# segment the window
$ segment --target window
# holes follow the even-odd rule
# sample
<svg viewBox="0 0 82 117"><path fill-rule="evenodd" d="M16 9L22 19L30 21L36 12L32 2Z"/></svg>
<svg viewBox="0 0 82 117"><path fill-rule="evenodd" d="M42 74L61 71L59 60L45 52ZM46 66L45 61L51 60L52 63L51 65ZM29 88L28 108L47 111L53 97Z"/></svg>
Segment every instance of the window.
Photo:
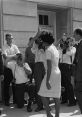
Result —
<svg viewBox="0 0 82 117"><path fill-rule="evenodd" d="M39 15L39 24L42 25L48 25L48 15Z"/></svg>

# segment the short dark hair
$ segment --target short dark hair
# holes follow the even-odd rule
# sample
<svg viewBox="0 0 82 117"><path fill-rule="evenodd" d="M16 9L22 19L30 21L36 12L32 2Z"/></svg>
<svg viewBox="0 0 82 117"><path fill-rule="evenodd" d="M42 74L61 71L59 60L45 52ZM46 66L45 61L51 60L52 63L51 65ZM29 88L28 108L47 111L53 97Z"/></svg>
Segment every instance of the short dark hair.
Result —
<svg viewBox="0 0 82 117"><path fill-rule="evenodd" d="M80 35L82 38L82 29L78 28L77 29L76 28L74 32L78 35Z"/></svg>
<svg viewBox="0 0 82 117"><path fill-rule="evenodd" d="M23 58L22 54L20 53L15 54L17 55L17 60L22 60Z"/></svg>
<svg viewBox="0 0 82 117"><path fill-rule="evenodd" d="M39 36L40 39L44 42L45 42L50 45L54 42L54 39L51 33L46 31L42 31L40 35Z"/></svg>
<svg viewBox="0 0 82 117"><path fill-rule="evenodd" d="M34 38L32 37L30 37L29 40L30 41Z"/></svg>
<svg viewBox="0 0 82 117"><path fill-rule="evenodd" d="M10 39L14 39L13 38L12 34L8 33L5 35L6 40L9 36Z"/></svg>

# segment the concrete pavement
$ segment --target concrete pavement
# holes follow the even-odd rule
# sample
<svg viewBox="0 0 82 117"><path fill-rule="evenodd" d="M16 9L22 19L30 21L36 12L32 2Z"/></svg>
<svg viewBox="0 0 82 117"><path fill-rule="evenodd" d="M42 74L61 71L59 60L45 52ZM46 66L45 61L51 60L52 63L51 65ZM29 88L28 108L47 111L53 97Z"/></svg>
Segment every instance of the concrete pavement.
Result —
<svg viewBox="0 0 82 117"><path fill-rule="evenodd" d="M29 114L26 110L26 105L23 109L19 109L17 108L13 105L9 106L11 107L2 106L4 105L1 106L3 110L2 111L2 115L0 117L46 117L45 110L44 111L40 111L39 113L34 112L34 110L36 106L37 105L32 106L33 111L30 113ZM68 105L61 105L60 110L60 117L82 117L82 115L80 113L79 109L77 105L76 106L68 107L66 106ZM54 107L50 107L52 108L52 111L51 112L54 117L55 117L55 112Z"/></svg>

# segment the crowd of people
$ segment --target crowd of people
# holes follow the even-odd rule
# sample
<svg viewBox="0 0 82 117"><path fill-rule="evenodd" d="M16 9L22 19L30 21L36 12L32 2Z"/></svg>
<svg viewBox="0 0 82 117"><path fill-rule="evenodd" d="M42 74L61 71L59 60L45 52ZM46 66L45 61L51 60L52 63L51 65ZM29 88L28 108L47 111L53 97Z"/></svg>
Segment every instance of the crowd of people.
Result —
<svg viewBox="0 0 82 117"><path fill-rule="evenodd" d="M19 108L23 108L24 106L25 101L24 97L25 91L28 95L28 99L26 100L27 104L27 111L30 112L32 111L31 105L34 103L38 104L37 105L37 109L36 107L35 112L38 112L44 109L46 110L47 117L53 117L51 113L51 109L49 105L50 103L50 98L53 98L53 100L55 104L55 117L59 117L60 109L60 103L62 104L67 103L67 106L75 106L77 102L78 104L82 115L82 82L81 77L82 71L81 67L82 61L82 51L81 53L82 47L82 29L77 28L79 29L75 29L73 36L74 37L69 37L64 33L62 38L59 40L57 44L54 44L54 39L51 33L44 31L37 33L35 37L30 37L29 40L28 45L25 51L25 56L22 55L18 47L14 44L13 43L13 38L12 34L6 34L5 37L6 43L0 52L0 80L2 80L3 84L3 102L5 106L9 106L10 104L10 93L9 91L10 87L10 83L12 87L13 99L13 104L14 104ZM73 85L71 81L72 79L74 80L74 84Z"/></svg>

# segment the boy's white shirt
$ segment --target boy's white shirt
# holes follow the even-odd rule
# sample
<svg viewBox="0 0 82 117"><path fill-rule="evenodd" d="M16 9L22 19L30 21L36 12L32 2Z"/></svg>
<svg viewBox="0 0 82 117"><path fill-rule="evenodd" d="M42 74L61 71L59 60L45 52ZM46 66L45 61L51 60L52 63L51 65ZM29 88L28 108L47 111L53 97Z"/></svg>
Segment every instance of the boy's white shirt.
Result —
<svg viewBox="0 0 82 117"><path fill-rule="evenodd" d="M11 69L13 73L13 77L14 76L16 80L16 84L19 84L28 82L29 78L28 80L28 77L25 72L24 68L17 65L16 61L10 61L12 62L8 62L7 67ZM31 71L30 67L29 67L28 63L24 63L24 66L26 69Z"/></svg>

